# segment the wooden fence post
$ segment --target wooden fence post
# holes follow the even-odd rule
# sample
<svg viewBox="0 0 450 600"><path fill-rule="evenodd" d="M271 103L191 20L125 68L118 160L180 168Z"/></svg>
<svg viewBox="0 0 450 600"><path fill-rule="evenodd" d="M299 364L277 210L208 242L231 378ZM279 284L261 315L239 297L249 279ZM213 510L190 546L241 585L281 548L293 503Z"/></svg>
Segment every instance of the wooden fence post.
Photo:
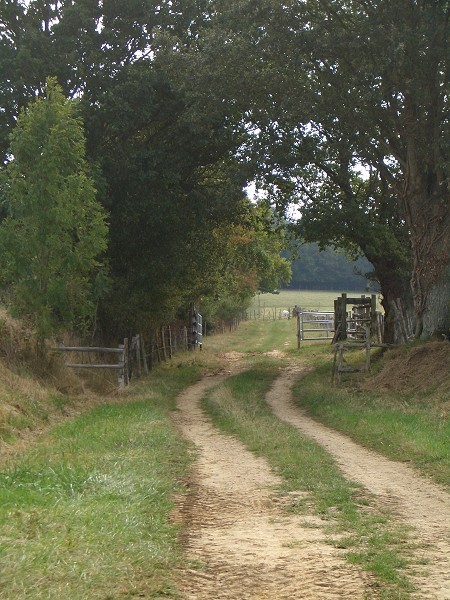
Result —
<svg viewBox="0 0 450 600"><path fill-rule="evenodd" d="M340 327L340 336L341 334L343 340L347 339L347 295L346 293L342 293L341 300L341 304Z"/></svg>
<svg viewBox="0 0 450 600"><path fill-rule="evenodd" d="M341 374L343 366L343 343L339 343L338 346L338 357L337 376L337 380L339 384L341 380Z"/></svg>
<svg viewBox="0 0 450 600"><path fill-rule="evenodd" d="M334 350L334 355L332 371L331 379L331 383L334 384L335 383L336 375L336 368L337 358L338 348L338 344L336 344Z"/></svg>
<svg viewBox="0 0 450 600"><path fill-rule="evenodd" d="M141 360L140 341L140 337L138 333L135 337L134 350L136 361L136 377L140 379L141 373Z"/></svg>
<svg viewBox="0 0 450 600"><path fill-rule="evenodd" d="M119 360L118 381L118 385L119 389L123 387L124 386L124 382L125 360L125 349L124 344L119 344L119 349L123 350L122 351L119 355Z"/></svg>
<svg viewBox="0 0 450 600"><path fill-rule="evenodd" d="M129 347L128 338L125 338L124 341L123 347L124 363L123 369L124 375L123 379L124 381L124 385L128 385L129 383Z"/></svg>
<svg viewBox="0 0 450 600"><path fill-rule="evenodd" d="M131 336L131 342L129 343L128 352L128 377L130 381L134 376L134 356L135 340L135 336Z"/></svg>
<svg viewBox="0 0 450 600"><path fill-rule="evenodd" d="M144 374L148 374L150 372L149 371L146 354L144 340L142 336L140 338L141 342L140 346L141 350L142 364L143 364Z"/></svg>
<svg viewBox="0 0 450 600"><path fill-rule="evenodd" d="M371 320L370 326L371 328L371 334L374 335L377 333L377 302L376 295L372 293L371 298L370 312Z"/></svg>
<svg viewBox="0 0 450 600"><path fill-rule="evenodd" d="M171 360L173 356L172 341L172 336L171 327L169 324L168 329L168 334L169 352L169 359Z"/></svg>

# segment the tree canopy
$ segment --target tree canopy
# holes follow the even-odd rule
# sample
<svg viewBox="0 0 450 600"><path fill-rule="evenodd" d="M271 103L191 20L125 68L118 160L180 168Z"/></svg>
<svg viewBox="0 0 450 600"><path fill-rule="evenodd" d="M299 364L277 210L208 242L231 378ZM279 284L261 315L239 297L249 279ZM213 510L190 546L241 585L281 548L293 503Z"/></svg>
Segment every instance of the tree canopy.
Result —
<svg viewBox="0 0 450 600"><path fill-rule="evenodd" d="M217 106L204 107L186 81L188 74L179 69L181 53L197 45L200 26L209 19L210 3L201 1L168 3L65 1L57 3L33 0L25 7L17 0L9 0L7 10L2 14L0 67L8 75L0 92L5 108L0 149L4 163L8 161L8 133L14 129L19 109L25 106L43 89L47 74L56 77L66 96L77 99L85 128L88 159L98 198L108 214L109 228L107 256L111 281L110 292L102 298L99 315L104 334L117 336L142 331L179 314L194 300L214 299L219 306L222 297L232 298L237 309L261 285L277 286L283 277L287 281L286 261L268 256L281 250L277 242L269 242L272 234L264 233L260 212L246 200L243 190L250 178L250 166L235 155L242 140L228 112ZM249 249L259 245L266 260L255 261Z"/></svg>
<svg viewBox="0 0 450 600"><path fill-rule="evenodd" d="M197 0L164 2L73 0L32 0L25 6L18 0L6 0L0 19L0 69L4 75L0 88L0 150L3 164L8 161L8 135L15 125L19 111L43 88L47 75L56 77L67 98L78 98L86 132L87 157L100 201L110 215L108 254L112 281L111 294L102 307L103 321L123 331L173 315L194 298L223 298L225 268L222 261L236 240L235 255L227 262L249 275L240 263L252 254L242 240L248 236L255 242L262 234L254 215L262 215L245 200L242 189L254 178L274 207L282 211L294 201L302 217L292 230L300 240L346 249L353 257L362 254L371 262L381 287L391 340L395 338L394 308L397 297L414 309L417 335L428 336L448 329L450 322L450 213L448 197L449 85L448 51L449 6L447 1L329 0ZM253 278L262 288L273 284L258 275ZM285 264L277 263L275 273L285 278ZM271 254L279 249L277 242L265 251Z"/></svg>
<svg viewBox="0 0 450 600"><path fill-rule="evenodd" d="M293 200L301 209L300 234L306 239L358 248L374 265L389 309L389 300L412 293L418 334L428 335L448 329L450 316L448 158L449 110L449 81L448 54L449 4L444 1L387 1L317 0L278 2L266 0L258 1L217 2L217 21L206 34L203 59L209 60L208 77L213 77L214 100L240 106L247 129L252 132L247 149L258 163L261 184L280 209ZM203 74L198 70L197 87Z"/></svg>

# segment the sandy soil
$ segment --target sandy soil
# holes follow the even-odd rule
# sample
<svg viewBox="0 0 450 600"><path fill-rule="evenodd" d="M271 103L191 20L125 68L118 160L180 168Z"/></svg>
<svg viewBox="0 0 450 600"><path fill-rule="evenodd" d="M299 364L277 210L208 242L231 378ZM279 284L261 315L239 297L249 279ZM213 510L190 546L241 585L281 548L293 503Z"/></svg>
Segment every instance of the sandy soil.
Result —
<svg viewBox="0 0 450 600"><path fill-rule="evenodd" d="M192 566L180 573L179 586L182 598L203 600L228 599L240 600L327 599L364 599L377 597L370 576L347 563L341 551L325 543L322 525L318 517L287 515L273 489L279 482L264 460L253 455L238 441L217 431L199 408L199 401L207 388L219 384L229 373L203 379L180 396L174 420L184 435L196 445L198 456L190 486L192 492L179 501L176 518L185 525L184 544ZM430 562L426 568L430 576L416 576L417 593L414 597L422 599L450 600L450 498L444 491L420 477L407 467L383 458L356 445L347 438L328 429L306 417L291 401L291 386L301 372L289 367L275 383L267 398L277 416L291 423L326 447L348 478L362 483L382 505L387 505L400 520L414 527ZM238 369L238 356L228 356L230 369Z"/></svg>

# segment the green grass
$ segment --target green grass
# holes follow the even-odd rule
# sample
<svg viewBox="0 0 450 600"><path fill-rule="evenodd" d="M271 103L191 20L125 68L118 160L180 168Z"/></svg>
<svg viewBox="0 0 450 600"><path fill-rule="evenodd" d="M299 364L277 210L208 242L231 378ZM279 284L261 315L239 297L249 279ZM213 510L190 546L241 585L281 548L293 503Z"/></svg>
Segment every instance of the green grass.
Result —
<svg viewBox="0 0 450 600"><path fill-rule="evenodd" d="M331 348L330 343L316 342L302 343L300 354L297 345L297 326L295 320L265 320L259 319L241 322L237 330L205 338L204 347L204 354L210 360L211 355L223 352L234 351L246 354L249 361L254 361L261 354L276 350L293 359L301 359L302 364L315 365L330 361L329 354Z"/></svg>
<svg viewBox="0 0 450 600"><path fill-rule="evenodd" d="M275 349L281 349L286 352L293 352L297 347L297 327L295 321L286 319L274 321L268 320L264 321L262 319L255 321L244 321L235 332L227 332L224 334L219 334L210 338L206 338L205 347L206 350L215 352L222 351L226 352L231 350L251 354L257 353L270 352Z"/></svg>
<svg viewBox="0 0 450 600"><path fill-rule="evenodd" d="M283 478L282 493L299 490L308 492L308 498L291 502L290 511L301 512L313 510L329 521L333 533L336 546L348 549L348 559L373 573L380 584L380 598L408 598L412 588L403 570L408 566L407 553L411 549L408 545L407 531L392 524L389 514L380 512L371 505L371 499L358 485L346 480L329 455L322 447L302 434L294 427L275 418L264 401L264 397L277 373L277 369L270 365L261 365L233 377L203 399L203 406L218 427L242 440L250 451L267 459L273 470Z"/></svg>
<svg viewBox="0 0 450 600"><path fill-rule="evenodd" d="M450 420L444 408L444 402L421 393L377 392L362 389L353 381L337 387L330 387L331 363L324 363L319 369L298 381L294 388L296 403L306 409L311 416L329 426L347 434L360 444L373 449L392 459L410 463L425 475L450 488Z"/></svg>
<svg viewBox="0 0 450 600"><path fill-rule="evenodd" d="M382 583L380 598L408 598L409 585L403 574L406 553L413 555L403 531L390 529L389 516L375 511L369 498L359 487L344 479L324 450L289 425L275 420L262 398L277 373L270 351L282 350L277 364L296 359L317 370L300 381L295 390L297 401L317 419L352 436L357 441L397 460L407 460L442 483L449 483L450 464L448 454L449 425L443 401L428 394L398 394L364 391L358 386L359 374L338 387L329 386L333 351L328 343L305 343L298 353L295 320L262 320L243 323L236 332L206 338L203 352L175 357L173 362L154 370L149 377L131 385L125 393L53 428L26 452L4 462L0 477L0 597L7 600L69 598L76 600L140 596L148 598L177 597L171 574L183 560L177 541L177 528L169 519L174 494L183 493L183 482L189 470L191 450L170 425L169 412L174 408L176 394L198 378L202 371L223 368L222 352L240 351L250 371L230 379L221 394L209 396L208 406L218 424L242 439L254 453L266 456L285 482L283 491L306 490L309 495L306 503L292 500L290 509L299 512L314 509L341 531L335 543L348 551L348 559L374 572ZM69 399L54 390L41 388L32 381L21 382L21 409L4 415L12 430L36 423L46 424L47 415L55 409L63 415ZM3 372L5 403L12 398L19 378Z"/></svg>
<svg viewBox="0 0 450 600"><path fill-rule="evenodd" d="M180 558L177 548L177 527L170 523L174 494L184 491L179 481L186 476L190 461L189 449L170 424L168 413L174 406L174 399L179 391L198 378L198 365L184 365L179 368L167 367L155 370L147 381L133 386L133 396L116 403L99 406L54 428L22 457L14 460L0 474L0 599L49 599L54 598L87 599L143 596L147 598L176 597L171 575Z"/></svg>
<svg viewBox="0 0 450 600"><path fill-rule="evenodd" d="M277 294L261 294L254 297L250 310L262 313L265 309L267 318L271 317L270 313L272 309L283 310L283 309L292 308L296 305L306 310L319 311L334 311L334 300L346 291L348 296L355 297L359 297L365 294L364 292L357 292L349 290L331 291L303 290L282 290Z"/></svg>
<svg viewBox="0 0 450 600"><path fill-rule="evenodd" d="M369 447L392 459L407 462L438 483L450 487L450 422L448 410L448 397L434 393L432 381L426 391L413 393L380 391L364 389L359 384L365 380L362 374L352 374L339 386L331 386L331 372L333 360L333 349L329 342L302 342L301 350L297 352L296 328L293 320L281 320L271 321L253 320L242 323L235 333L206 338L205 349L211 342L213 352L226 348L248 353L250 362L252 351L265 352L275 349L284 351L290 359L299 360L302 364L315 368L313 372L299 381L294 388L296 402L312 416L330 427L347 434L363 446ZM382 359L373 365L375 370L382 367ZM354 358L349 356L348 360L364 361L364 357Z"/></svg>

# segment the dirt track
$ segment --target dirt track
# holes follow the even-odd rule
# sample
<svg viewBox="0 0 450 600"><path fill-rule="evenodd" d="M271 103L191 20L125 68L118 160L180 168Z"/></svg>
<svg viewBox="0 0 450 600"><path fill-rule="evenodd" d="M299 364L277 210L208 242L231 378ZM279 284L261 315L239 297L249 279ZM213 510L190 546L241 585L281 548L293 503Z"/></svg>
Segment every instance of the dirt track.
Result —
<svg viewBox="0 0 450 600"><path fill-rule="evenodd" d="M273 492L279 481L264 460L254 456L238 441L217 431L200 409L198 403L207 388L221 382L227 375L206 378L180 396L175 421L184 435L196 445L198 452L190 493L180 504L178 518L183 520L186 529L184 544L193 566L180 574L179 587L183 598L209 600L220 599L251 600L376 598L371 577L346 562L339 550L325 543L320 521L315 517L286 515ZM291 387L299 372L288 367L275 383L266 399L278 417L291 423L326 447L348 478L362 483L382 505L387 505L400 520L414 527L421 542L425 543L424 553L431 562L426 568L430 576L416 575L417 599L450 600L450 498L445 492L417 475L406 466L383 458L356 445L347 438L320 425L305 416L291 402Z"/></svg>

